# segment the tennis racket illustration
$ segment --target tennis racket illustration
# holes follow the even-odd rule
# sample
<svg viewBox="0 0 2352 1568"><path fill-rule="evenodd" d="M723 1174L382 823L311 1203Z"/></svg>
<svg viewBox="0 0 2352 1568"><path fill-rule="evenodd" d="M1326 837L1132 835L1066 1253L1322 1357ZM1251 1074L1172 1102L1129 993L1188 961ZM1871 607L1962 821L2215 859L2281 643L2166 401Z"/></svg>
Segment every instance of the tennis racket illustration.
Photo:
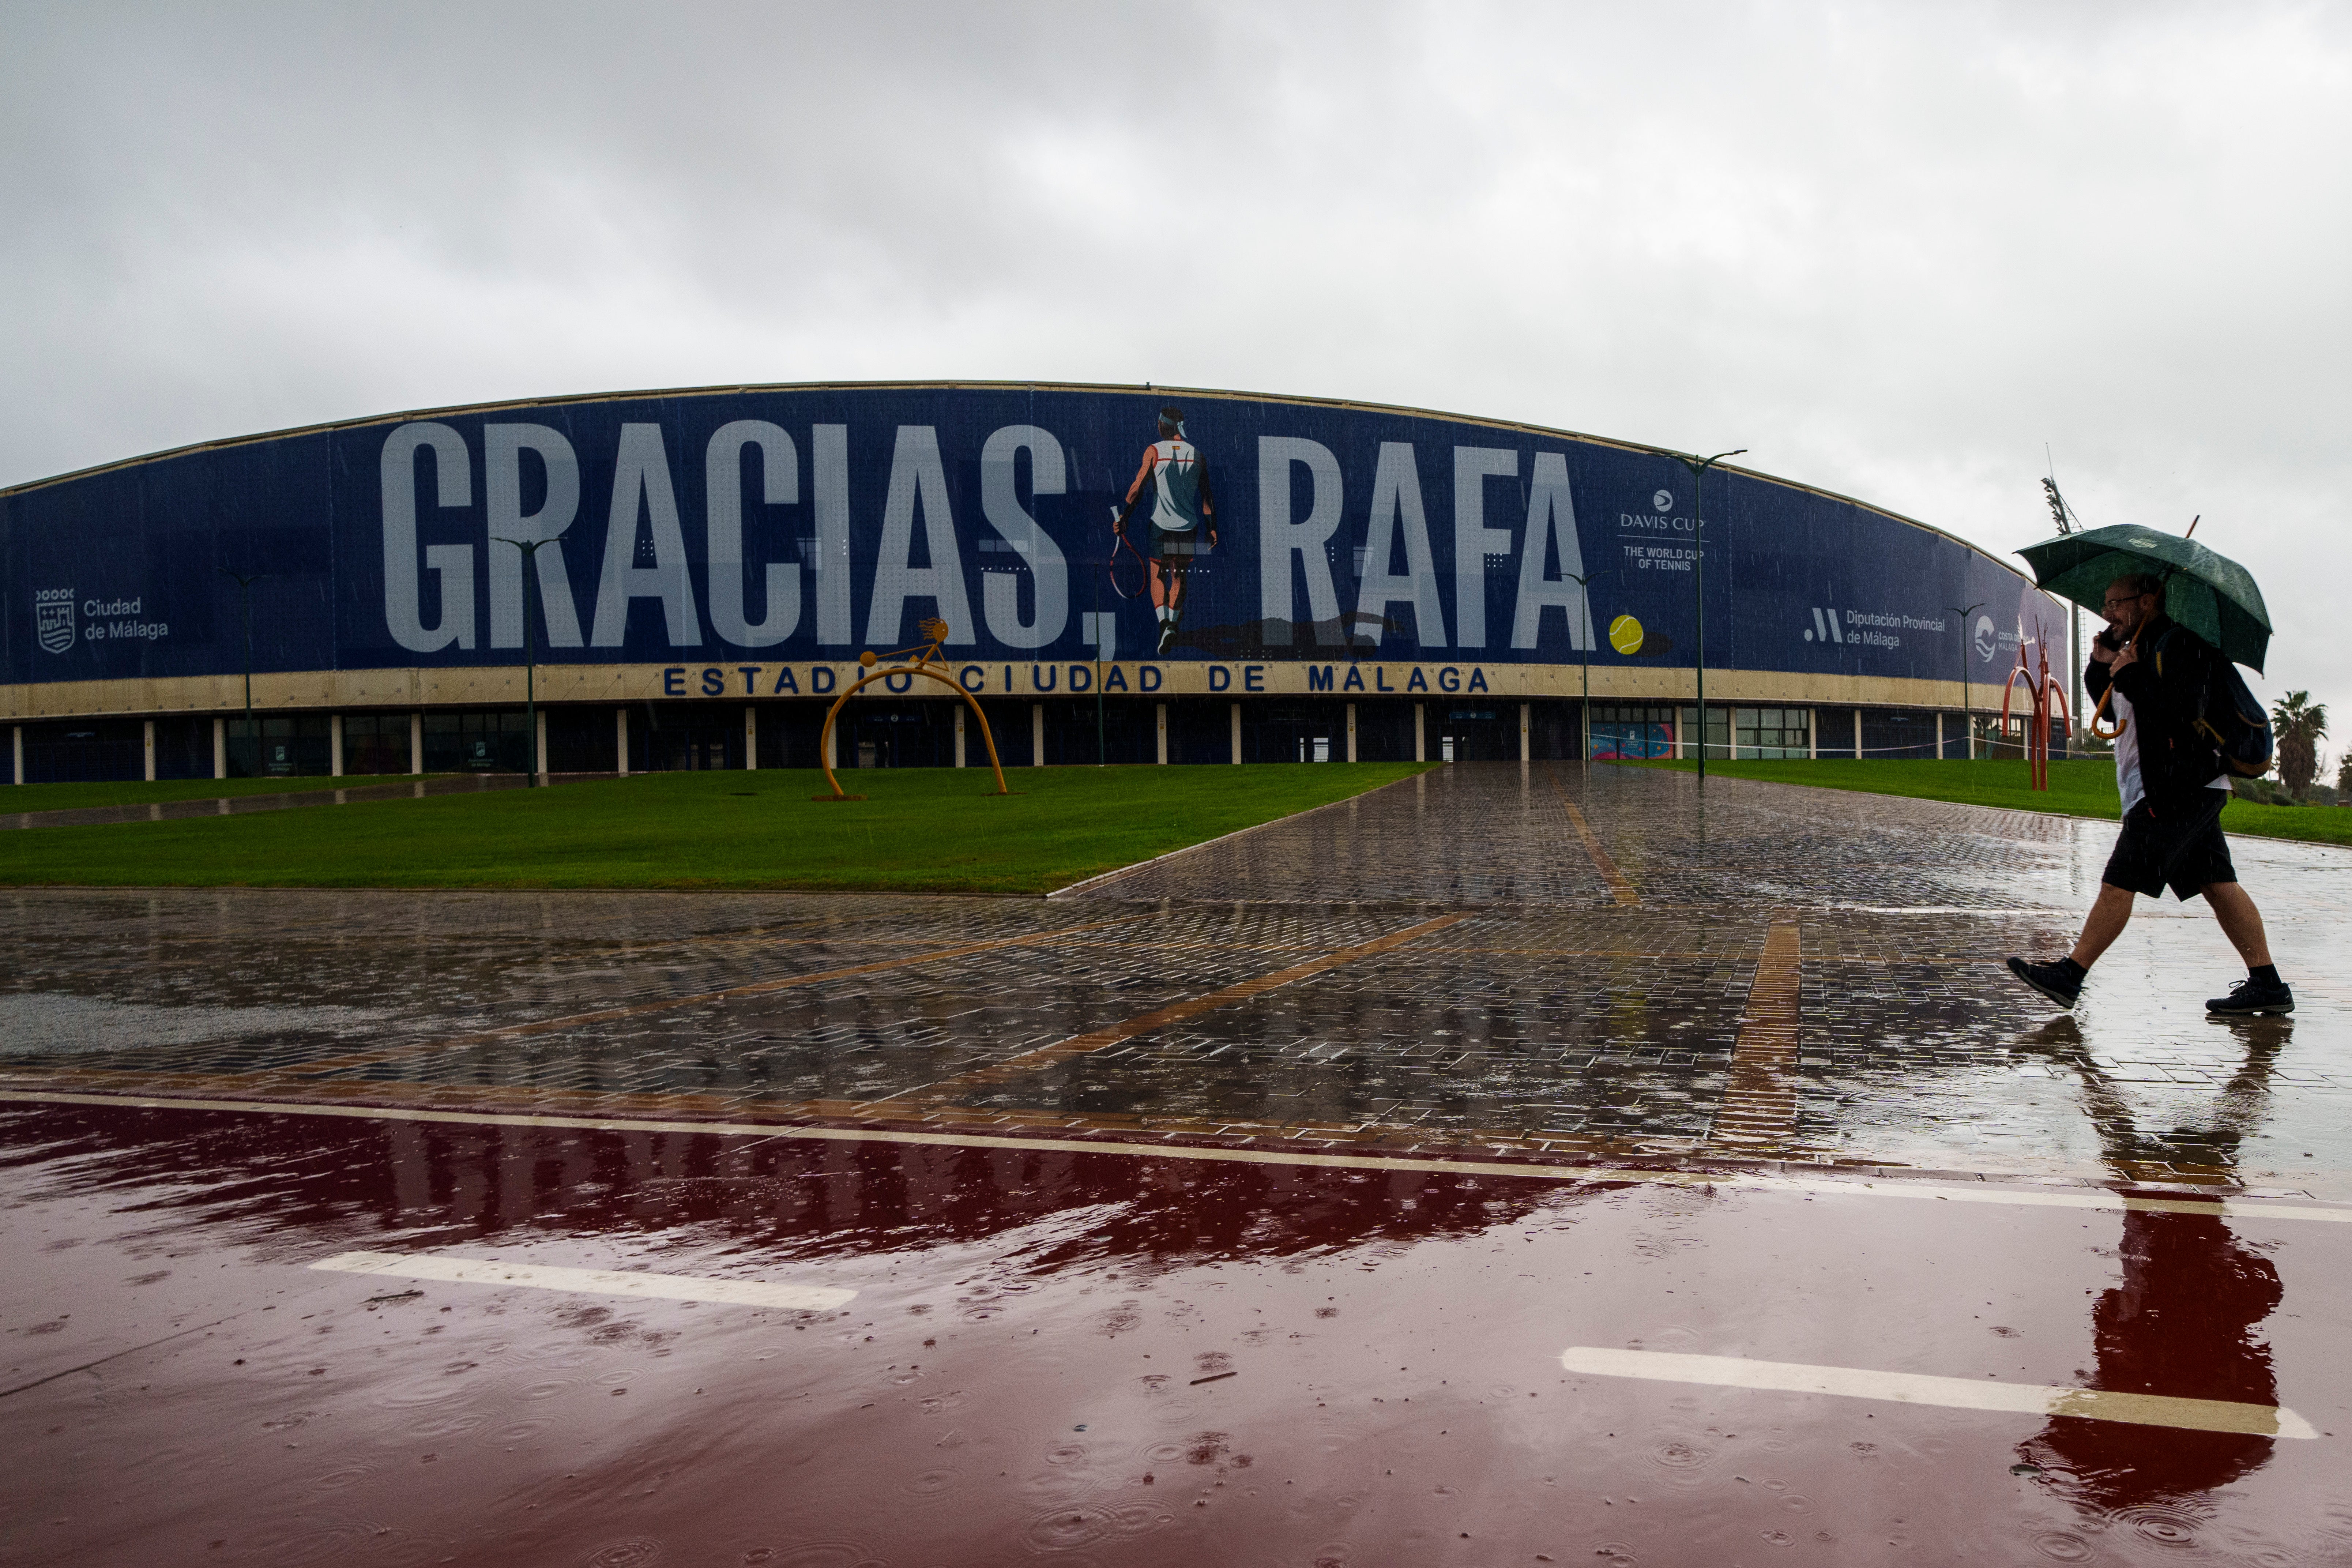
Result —
<svg viewBox="0 0 2352 1568"><path fill-rule="evenodd" d="M1123 531L1115 527L1113 546L1106 567L1115 594L1123 600L1130 600L1141 595L1150 576L1145 561ZM1115 505L1111 509L1115 526L1119 517L1120 509Z"/></svg>

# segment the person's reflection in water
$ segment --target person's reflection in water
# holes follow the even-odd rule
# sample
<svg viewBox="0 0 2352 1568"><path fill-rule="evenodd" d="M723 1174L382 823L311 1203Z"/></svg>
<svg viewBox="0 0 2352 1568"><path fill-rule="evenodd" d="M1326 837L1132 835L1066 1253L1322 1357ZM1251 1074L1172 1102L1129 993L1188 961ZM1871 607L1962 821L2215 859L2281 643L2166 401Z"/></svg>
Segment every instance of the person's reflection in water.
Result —
<svg viewBox="0 0 2352 1568"><path fill-rule="evenodd" d="M2243 1246L2218 1215L2126 1211L2117 1252L2123 1281L2099 1297L2092 1312L2096 1366L2081 1373L2085 1385L2102 1390L2276 1405L2276 1384L2268 1343L2255 1331L2283 1299L2279 1278L2271 1261ZM2073 1500L2108 1513L2126 1509L2187 1505L2193 1512L2174 1522L2193 1528L2198 1499L2258 1468L2272 1456L2273 1439L2257 1436L2186 1430L2060 1416L2019 1447L2021 1458L2048 1473ZM2286 1019L2249 1019L2231 1026L2247 1046L2246 1060L2218 1099L2207 1125L2141 1133L2117 1088L2086 1050L2074 1018L2062 1016L2025 1036L2018 1044L2070 1068L2080 1084L2086 1111L2100 1136L2104 1161L2123 1180L2139 1181L2151 1165L2198 1167L2200 1184L2235 1184L2239 1146L2268 1110L2268 1078L2293 1026Z"/></svg>

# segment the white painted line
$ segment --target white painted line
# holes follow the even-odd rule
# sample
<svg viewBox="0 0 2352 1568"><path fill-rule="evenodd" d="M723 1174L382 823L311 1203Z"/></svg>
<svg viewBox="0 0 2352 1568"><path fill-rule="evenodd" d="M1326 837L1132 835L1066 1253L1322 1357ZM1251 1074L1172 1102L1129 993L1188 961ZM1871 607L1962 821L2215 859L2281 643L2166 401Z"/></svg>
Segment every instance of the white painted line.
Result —
<svg viewBox="0 0 2352 1568"><path fill-rule="evenodd" d="M1572 1345L1561 1353L1560 1363L1569 1372L1657 1381L1796 1393L2031 1415L2071 1416L2167 1427L2299 1439L2319 1436L2307 1421L2288 1408L2249 1404L1804 1364L1723 1357Z"/></svg>
<svg viewBox="0 0 2352 1568"><path fill-rule="evenodd" d="M1119 1139L1079 1140L807 1126L799 1124L586 1117L309 1103L0 1089L0 1101L321 1117L421 1123L938 1146L1337 1169L1476 1175L1572 1184L1638 1184L1832 1197L1879 1197L2088 1211L2180 1213L2233 1219L2291 1219L2352 1224L2352 1207L2239 1199L2143 1197L2089 1188L2041 1188L1993 1181L1970 1185L1889 1178L1828 1179L1580 1165L1483 1162L1408 1155L1375 1156L1142 1142Z"/></svg>
<svg viewBox="0 0 2352 1568"><path fill-rule="evenodd" d="M555 1267L424 1254L396 1254L354 1250L311 1263L312 1269L455 1283L521 1287L591 1294L711 1302L821 1311L844 1305L855 1298L856 1290L741 1279Z"/></svg>

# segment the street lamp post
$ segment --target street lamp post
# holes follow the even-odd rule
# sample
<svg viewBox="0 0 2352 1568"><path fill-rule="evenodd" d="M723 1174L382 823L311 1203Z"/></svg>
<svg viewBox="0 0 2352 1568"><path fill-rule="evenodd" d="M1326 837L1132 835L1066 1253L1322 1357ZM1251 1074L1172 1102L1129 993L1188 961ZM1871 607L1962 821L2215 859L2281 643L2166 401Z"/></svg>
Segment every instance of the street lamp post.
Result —
<svg viewBox="0 0 2352 1568"><path fill-rule="evenodd" d="M1963 713L1964 735L1967 750L1967 760L1974 760L1973 731L1968 666L1969 637L1968 618L1985 603L1980 601L1967 607L1946 606L1958 618L1961 638L1960 647L1963 680Z"/></svg>
<svg viewBox="0 0 2352 1568"><path fill-rule="evenodd" d="M497 535L495 541L512 544L523 554L524 626L526 636L526 706L530 763L526 787L537 787L542 767L535 714L535 639L531 613L531 580L535 573L535 550L554 541L541 540L526 542Z"/></svg>
<svg viewBox="0 0 2352 1568"><path fill-rule="evenodd" d="M1593 637L1593 626L1589 595L1590 574L1562 573L1565 577L1577 583L1586 622L1586 637L1582 650L1582 699L1580 720L1581 736L1580 764L1590 764L1591 753L1589 663Z"/></svg>
<svg viewBox="0 0 2352 1568"><path fill-rule="evenodd" d="M1094 677L1093 681L1097 701L1097 767L1107 767L1107 745L1104 683L1104 643L1106 637L1105 616L1098 608L1096 615ZM1096 603L1099 605L1099 584L1095 590Z"/></svg>
<svg viewBox="0 0 2352 1568"><path fill-rule="evenodd" d="M1748 449L1740 447L1702 458L1676 454L1677 459L1693 473L1695 481L1693 562L1694 565L1696 643L1695 654L1698 740L1698 779L1703 785L1705 780L1708 730L1705 699L1705 633L1703 573L1704 477L1706 470L1726 457L1744 454Z"/></svg>
<svg viewBox="0 0 2352 1568"><path fill-rule="evenodd" d="M259 761L257 737L254 726L251 680L252 677L252 650L249 604L249 590L252 584L265 578L266 574L240 575L220 567L221 574L237 584L240 589L241 615L244 651L244 705L247 737L253 749L253 767L257 771Z"/></svg>

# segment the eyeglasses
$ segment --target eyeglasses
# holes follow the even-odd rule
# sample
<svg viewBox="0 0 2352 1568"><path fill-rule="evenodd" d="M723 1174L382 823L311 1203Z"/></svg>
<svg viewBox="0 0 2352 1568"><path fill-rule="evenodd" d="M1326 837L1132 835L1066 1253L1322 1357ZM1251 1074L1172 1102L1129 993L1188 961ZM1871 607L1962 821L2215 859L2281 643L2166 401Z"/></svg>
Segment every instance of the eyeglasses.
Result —
<svg viewBox="0 0 2352 1568"><path fill-rule="evenodd" d="M2152 595L2146 594L2126 595L2123 598L2106 597L2103 603L2103 609L2106 611L2114 611Z"/></svg>

